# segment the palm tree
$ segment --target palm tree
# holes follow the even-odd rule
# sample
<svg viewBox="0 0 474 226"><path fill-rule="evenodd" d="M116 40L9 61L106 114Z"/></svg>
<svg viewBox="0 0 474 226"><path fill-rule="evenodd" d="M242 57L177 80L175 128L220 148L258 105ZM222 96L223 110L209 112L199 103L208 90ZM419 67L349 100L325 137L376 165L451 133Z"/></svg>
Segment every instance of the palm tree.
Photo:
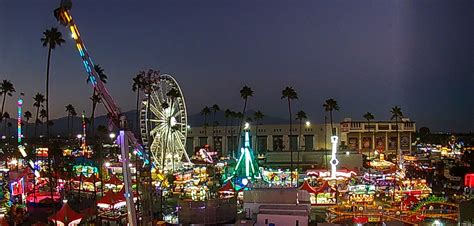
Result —
<svg viewBox="0 0 474 226"><path fill-rule="evenodd" d="M4 133L7 134L7 132L6 128L8 119L10 119L10 117L9 113L5 111L6 112L3 112L2 118L4 125Z"/></svg>
<svg viewBox="0 0 474 226"><path fill-rule="evenodd" d="M41 125L42 123L43 125L43 129L44 131L44 126L45 120L47 117L47 112L44 108L40 110Z"/></svg>
<svg viewBox="0 0 474 226"><path fill-rule="evenodd" d="M68 133L70 130L70 124L71 112L72 112L74 108L72 104L69 104L65 106L65 107L67 114L67 123Z"/></svg>
<svg viewBox="0 0 474 226"><path fill-rule="evenodd" d="M395 118L396 126L397 140L396 145L397 157L397 161L400 165L401 161L401 152L399 149L399 128L399 121L404 117L401 109L399 106L395 106L391 109L390 113L392 114L391 120L394 120Z"/></svg>
<svg viewBox="0 0 474 226"><path fill-rule="evenodd" d="M242 136L241 131L242 131L241 127L243 123L244 114L241 112L236 112L235 114L235 118L236 118L240 125L239 126L239 130L238 130L236 135L237 137L237 141L235 145L235 150L238 150L240 142L241 136Z"/></svg>
<svg viewBox="0 0 474 226"><path fill-rule="evenodd" d="M367 121L368 128L368 132L370 133L370 129L371 129L370 125L370 121L374 119L374 115L372 113L368 112L366 112L363 116ZM372 135L370 144L371 146L369 148L369 158L370 160L371 150L372 146L374 141Z"/></svg>
<svg viewBox="0 0 474 226"><path fill-rule="evenodd" d="M302 134L302 130L303 120L307 119L307 116L305 112L301 110L302 111L297 112L297 116L296 119L299 120L300 127L299 130L299 139L298 144L299 142L298 149L297 158L298 160L297 165L298 163L297 168L299 168L300 160L300 149L302 149L302 141L303 139Z"/></svg>
<svg viewBox="0 0 474 226"><path fill-rule="evenodd" d="M254 113L254 120L256 125L255 132L255 147L254 149L257 154L259 154L258 147L258 127L261 120L263 119L264 115L264 114L259 110Z"/></svg>
<svg viewBox="0 0 474 226"><path fill-rule="evenodd" d="M8 127L7 133L7 137L9 137L11 133L12 123L11 122L7 122L7 129Z"/></svg>
<svg viewBox="0 0 474 226"><path fill-rule="evenodd" d="M289 118L289 133L290 139L291 141L292 133L292 119L291 104L291 100L295 100L299 98L298 97L296 92L292 87L288 87L288 85L283 91L282 89L282 94L281 99L287 99L288 104ZM291 165L290 169L291 181L291 185L293 185L293 177L292 175L294 170L293 165L293 149L290 144L290 159Z"/></svg>
<svg viewBox="0 0 474 226"><path fill-rule="evenodd" d="M225 122L225 126L224 137L227 142L226 141L227 148L228 146L227 141L228 143L227 134L228 125L229 117L230 119L232 115L232 111L230 109L226 109L224 112ZM224 146L223 149L225 149Z"/></svg>
<svg viewBox="0 0 474 226"><path fill-rule="evenodd" d="M216 125L217 127L218 123L215 119L216 113L216 112L220 111L220 107L216 104L214 104L211 108L213 113L213 117L212 130L212 146L215 150L214 134L214 130Z"/></svg>
<svg viewBox="0 0 474 226"><path fill-rule="evenodd" d="M102 102L102 98L97 94L92 94L94 95L90 97L90 99L92 102L92 110L90 119L91 125L89 129L91 132L92 134L94 129L94 119L95 111L97 104Z"/></svg>
<svg viewBox="0 0 474 226"><path fill-rule="evenodd" d="M237 143L238 147L237 145L237 149L240 144L242 129L243 119L244 119L247 106L248 98L253 96L254 92L250 87L245 85L242 88L240 91L240 95L244 102L243 110L242 110L241 114L238 133ZM236 116L240 116L240 115L238 115Z"/></svg>
<svg viewBox="0 0 474 226"><path fill-rule="evenodd" d="M32 116L32 113L30 111L26 111L24 114L24 116L26 120L25 131L25 135L28 136L28 129L29 121Z"/></svg>
<svg viewBox="0 0 474 226"><path fill-rule="evenodd" d="M12 83L8 80L3 80L1 84L0 85L0 95L4 96L3 97L2 105L1 109L0 116L3 116L5 102L6 100L6 96L12 96L12 93L16 91Z"/></svg>
<svg viewBox="0 0 474 226"><path fill-rule="evenodd" d="M95 111L97 104L102 102L101 96L98 94L97 93L95 88L94 88L92 96L91 95L90 99L92 102L92 108L90 120L91 121L90 132L93 135L95 131L94 130L94 119ZM95 70L98 76L103 83L106 83L108 78L104 71L99 64L95 64L94 66L94 70ZM91 81L91 77L89 76L86 81L86 83L92 82Z"/></svg>
<svg viewBox="0 0 474 226"><path fill-rule="evenodd" d="M206 106L201 110L200 114L203 115L204 115L204 124L203 126L205 131L203 132L205 132L205 136L207 136L207 117L211 112L210 108L207 106Z"/></svg>
<svg viewBox="0 0 474 226"><path fill-rule="evenodd" d="M234 111L230 111L229 115L230 119L230 125L231 131L230 136L231 138L228 147L230 147L230 153L231 157L233 157L234 149L234 131L233 125L234 121L236 118L236 112Z"/></svg>
<svg viewBox="0 0 474 226"><path fill-rule="evenodd" d="M140 71L132 80L133 81L132 86L132 91L137 93L136 100L136 120L135 125L137 132L139 129L140 105L140 90L144 87L144 83L143 78L144 80L145 73L144 71Z"/></svg>
<svg viewBox="0 0 474 226"><path fill-rule="evenodd" d="M332 98L328 99L327 99L323 105L323 106L325 109L325 111L330 113L330 121L332 136L335 136L336 134L335 128L333 126L333 111L339 111L339 107L337 101Z"/></svg>
<svg viewBox="0 0 474 226"><path fill-rule="evenodd" d="M49 85L50 69L51 55L51 51L57 47L55 46L61 46L66 41L62 38L62 34L58 30L56 27L52 27L50 30L46 29L43 33L44 36L41 39L41 40L43 47L47 47L48 49L47 67L46 74L46 121L49 121ZM49 126L47 126L47 136L49 136Z"/></svg>
<svg viewBox="0 0 474 226"><path fill-rule="evenodd" d="M34 131L34 135L36 138L37 132L37 123L38 125L40 121L39 118L39 112L40 107L43 107L43 103L45 102L45 98L41 93L37 93L33 98L34 99L34 103L33 106L36 107L35 127Z"/></svg>

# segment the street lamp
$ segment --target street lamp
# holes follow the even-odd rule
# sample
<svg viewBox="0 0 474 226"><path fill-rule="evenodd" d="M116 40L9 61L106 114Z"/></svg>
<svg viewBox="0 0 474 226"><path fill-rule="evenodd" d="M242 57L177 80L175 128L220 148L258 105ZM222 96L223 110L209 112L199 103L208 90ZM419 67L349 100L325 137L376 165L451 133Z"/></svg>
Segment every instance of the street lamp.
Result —
<svg viewBox="0 0 474 226"><path fill-rule="evenodd" d="M114 133L110 133L109 136L112 140L113 139L116 137L116 134Z"/></svg>
<svg viewBox="0 0 474 226"><path fill-rule="evenodd" d="M82 138L82 134L78 134L77 137L79 139L81 139Z"/></svg>
<svg viewBox="0 0 474 226"><path fill-rule="evenodd" d="M110 167L111 163L110 165L110 162L106 162L105 165L107 168Z"/></svg>
<svg viewBox="0 0 474 226"><path fill-rule="evenodd" d="M247 122L245 122L244 126L244 130L245 128L246 130L250 128L250 124Z"/></svg>
<svg viewBox="0 0 474 226"><path fill-rule="evenodd" d="M305 124L306 127L309 127L311 125L310 121L306 121Z"/></svg>

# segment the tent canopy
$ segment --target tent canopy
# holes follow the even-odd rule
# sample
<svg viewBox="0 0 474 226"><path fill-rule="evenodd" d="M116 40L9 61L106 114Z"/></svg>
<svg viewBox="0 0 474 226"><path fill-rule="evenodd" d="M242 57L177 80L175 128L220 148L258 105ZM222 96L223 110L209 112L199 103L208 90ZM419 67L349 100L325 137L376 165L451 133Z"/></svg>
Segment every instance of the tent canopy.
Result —
<svg viewBox="0 0 474 226"><path fill-rule="evenodd" d="M70 207L67 203L64 203L61 209L54 215L49 217L49 220L54 221L58 221L63 223L66 225L73 221L79 220L80 221L81 220L83 216L72 209Z"/></svg>

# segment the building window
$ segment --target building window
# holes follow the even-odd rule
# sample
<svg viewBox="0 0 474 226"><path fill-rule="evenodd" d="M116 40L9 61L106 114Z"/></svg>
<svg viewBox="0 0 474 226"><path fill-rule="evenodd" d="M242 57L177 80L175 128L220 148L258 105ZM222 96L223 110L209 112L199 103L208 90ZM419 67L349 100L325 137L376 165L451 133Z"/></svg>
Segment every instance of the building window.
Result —
<svg viewBox="0 0 474 226"><path fill-rule="evenodd" d="M307 150L313 150L314 146L313 145L313 140L314 136L312 135L305 135L304 138L304 146L305 144L304 149Z"/></svg>
<svg viewBox="0 0 474 226"><path fill-rule="evenodd" d="M296 220L296 226L299 226L299 222L300 221Z"/></svg>
<svg viewBox="0 0 474 226"><path fill-rule="evenodd" d="M199 137L199 146L202 147L206 145L207 143L207 137Z"/></svg>
<svg viewBox="0 0 474 226"><path fill-rule="evenodd" d="M279 135L274 135L273 138L273 150L276 151L282 151L283 149L283 136Z"/></svg>
<svg viewBox="0 0 474 226"><path fill-rule="evenodd" d="M237 150L237 137L235 136L228 136L227 139L227 151L228 153L232 153L233 151Z"/></svg>
<svg viewBox="0 0 474 226"><path fill-rule="evenodd" d="M215 136L213 140L214 146L215 147L213 147L215 151L220 152L218 153L222 154L222 137L220 136Z"/></svg>
<svg viewBox="0 0 474 226"><path fill-rule="evenodd" d="M194 144L193 140L194 141L193 137L188 137L186 141L186 151L189 156L192 156L194 153Z"/></svg>
<svg viewBox="0 0 474 226"><path fill-rule="evenodd" d="M381 130L389 130L389 125L378 125L378 129Z"/></svg>
<svg viewBox="0 0 474 226"><path fill-rule="evenodd" d="M268 219L265 219L265 224L268 224Z"/></svg>
<svg viewBox="0 0 474 226"><path fill-rule="evenodd" d="M256 153L260 154L261 153L265 153L265 152L267 149L267 136L258 136L256 141L257 141L256 147L257 147Z"/></svg>

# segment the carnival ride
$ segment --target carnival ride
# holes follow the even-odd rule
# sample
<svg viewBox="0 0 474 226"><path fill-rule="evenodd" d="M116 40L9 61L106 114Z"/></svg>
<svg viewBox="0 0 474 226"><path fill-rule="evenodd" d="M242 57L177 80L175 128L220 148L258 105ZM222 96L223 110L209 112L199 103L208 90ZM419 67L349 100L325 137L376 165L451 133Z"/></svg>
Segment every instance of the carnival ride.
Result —
<svg viewBox="0 0 474 226"><path fill-rule="evenodd" d="M140 113L140 124L142 141L145 146L149 147L152 159L155 166L164 171L168 171L173 172L177 169L182 167L183 163L191 163L189 158L185 150L185 146L187 134L187 117L185 101L182 91L176 80L171 75L163 74L154 79L149 79L149 81L154 81L149 87L146 98L142 103L142 107ZM181 160L185 158L184 162Z"/></svg>
<svg viewBox="0 0 474 226"><path fill-rule="evenodd" d="M150 164L148 157L145 153L143 148L139 143L137 139L131 131L127 127L126 119L118 106L114 101L95 69L94 64L89 54L81 37L78 29L70 13L72 6L72 2L69 0L61 0L60 7L54 10L54 14L59 23L69 28L72 37L75 41L77 49L82 60L83 65L88 75L88 79L90 80L94 90L101 98L111 123L120 129L120 135L117 139L122 151L123 171L124 175L125 191L129 224L133 226L137 225L136 221L135 208L133 201L133 195L131 191L131 177L130 169L128 168L129 160L129 145L134 149L134 153L140 158L142 159L145 165Z"/></svg>

